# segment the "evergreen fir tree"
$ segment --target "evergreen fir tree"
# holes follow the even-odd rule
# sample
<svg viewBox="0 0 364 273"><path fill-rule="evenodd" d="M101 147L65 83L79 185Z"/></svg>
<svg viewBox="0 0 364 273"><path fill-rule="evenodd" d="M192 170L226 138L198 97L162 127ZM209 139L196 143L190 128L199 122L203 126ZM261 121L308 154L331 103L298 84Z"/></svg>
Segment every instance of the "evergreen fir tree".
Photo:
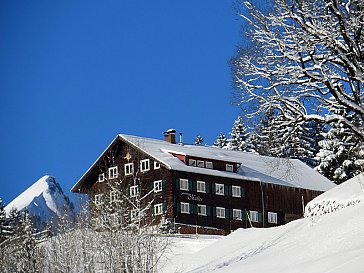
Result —
<svg viewBox="0 0 364 273"><path fill-rule="evenodd" d="M194 142L195 145L202 145L204 140L203 137L202 137L199 135L198 134Z"/></svg>
<svg viewBox="0 0 364 273"><path fill-rule="evenodd" d="M247 141L248 136L247 129L245 125L241 116L238 116L237 120L235 121L233 125L232 130L230 133L230 137L227 144L227 149L232 150L241 151L245 151L247 146L246 139Z"/></svg>
<svg viewBox="0 0 364 273"><path fill-rule="evenodd" d="M227 139L224 133L220 133L214 143L214 147L215 145L216 147L226 149L227 145Z"/></svg>

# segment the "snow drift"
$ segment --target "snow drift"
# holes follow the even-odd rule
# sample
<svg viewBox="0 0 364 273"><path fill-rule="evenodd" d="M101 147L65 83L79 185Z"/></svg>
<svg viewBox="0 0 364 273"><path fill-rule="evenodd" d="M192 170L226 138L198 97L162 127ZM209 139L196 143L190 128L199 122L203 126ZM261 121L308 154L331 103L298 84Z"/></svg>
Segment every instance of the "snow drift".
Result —
<svg viewBox="0 0 364 273"><path fill-rule="evenodd" d="M364 189L363 185L364 175L361 174L311 201L306 207L307 217L279 227L260 229L253 228L247 229L240 229L210 244L198 251L178 256L179 249L174 249L175 255L164 267L162 272L199 272L260 273L268 272L273 273L321 273L325 272L336 273L348 272L353 273L364 273L364 200ZM332 204L342 204L336 208Z"/></svg>

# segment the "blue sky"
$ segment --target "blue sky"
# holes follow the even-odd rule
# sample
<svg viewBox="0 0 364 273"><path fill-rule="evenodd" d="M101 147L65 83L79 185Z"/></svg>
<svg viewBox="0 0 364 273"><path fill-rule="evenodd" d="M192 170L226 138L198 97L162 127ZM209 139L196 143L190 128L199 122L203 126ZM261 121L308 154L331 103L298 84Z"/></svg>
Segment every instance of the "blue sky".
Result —
<svg viewBox="0 0 364 273"><path fill-rule="evenodd" d="M210 145L221 131L227 134L240 110L231 104L231 79L228 61L233 56L240 41L240 21L233 8L234 1L209 0L193 1L110 1L73 1L22 1L2 0L0 4L0 117L1 133L0 150L1 185L0 195L7 204L44 174L54 175L62 185L65 191L69 190L119 132L154 138L162 138L162 132L169 128L174 128L179 132L183 132L185 142L192 143L197 134L201 134Z"/></svg>

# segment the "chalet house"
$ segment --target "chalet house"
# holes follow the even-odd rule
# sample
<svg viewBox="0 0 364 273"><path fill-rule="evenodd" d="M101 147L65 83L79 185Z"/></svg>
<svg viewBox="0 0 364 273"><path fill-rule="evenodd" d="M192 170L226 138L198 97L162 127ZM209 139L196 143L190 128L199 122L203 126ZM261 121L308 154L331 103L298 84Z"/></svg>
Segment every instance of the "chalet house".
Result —
<svg viewBox="0 0 364 273"><path fill-rule="evenodd" d="M300 161L293 159L280 159L237 151L231 151L214 147L191 145L176 143L176 130L170 130L165 133L165 140L159 140L122 134L118 135L73 187L72 192L88 194L97 203L98 198L105 194L109 194L107 184L113 179L122 179L125 193L132 197L143 192L152 191L153 199L152 214L157 217L164 217L170 220L181 233L189 233L193 232L223 234L242 227L269 227L284 224L292 220L302 217L304 205L323 192L332 188L336 185ZM138 177L137 183L132 178Z"/></svg>

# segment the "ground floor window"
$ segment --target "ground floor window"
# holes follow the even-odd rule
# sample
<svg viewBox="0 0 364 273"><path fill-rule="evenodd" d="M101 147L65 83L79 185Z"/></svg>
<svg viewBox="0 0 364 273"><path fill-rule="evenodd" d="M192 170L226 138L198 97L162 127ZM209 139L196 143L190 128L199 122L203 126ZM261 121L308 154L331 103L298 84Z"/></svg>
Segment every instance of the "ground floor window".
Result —
<svg viewBox="0 0 364 273"><path fill-rule="evenodd" d="M207 215L206 210L206 205L204 205L198 204L198 215L206 216Z"/></svg>
<svg viewBox="0 0 364 273"><path fill-rule="evenodd" d="M221 207L216 207L216 217L219 218L225 218L225 208Z"/></svg>
<svg viewBox="0 0 364 273"><path fill-rule="evenodd" d="M233 219L236 220L242 220L242 211L239 209L233 209Z"/></svg>
<svg viewBox="0 0 364 273"><path fill-rule="evenodd" d="M163 214L163 204L162 203L154 205L154 215L159 215Z"/></svg>
<svg viewBox="0 0 364 273"><path fill-rule="evenodd" d="M268 212L268 223L278 224L277 223L277 213L272 212Z"/></svg>
<svg viewBox="0 0 364 273"><path fill-rule="evenodd" d="M259 222L259 216L257 211L249 211L250 220L253 222Z"/></svg>
<svg viewBox="0 0 364 273"><path fill-rule="evenodd" d="M188 203L181 202L181 213L184 213L189 214L190 212L190 204Z"/></svg>

